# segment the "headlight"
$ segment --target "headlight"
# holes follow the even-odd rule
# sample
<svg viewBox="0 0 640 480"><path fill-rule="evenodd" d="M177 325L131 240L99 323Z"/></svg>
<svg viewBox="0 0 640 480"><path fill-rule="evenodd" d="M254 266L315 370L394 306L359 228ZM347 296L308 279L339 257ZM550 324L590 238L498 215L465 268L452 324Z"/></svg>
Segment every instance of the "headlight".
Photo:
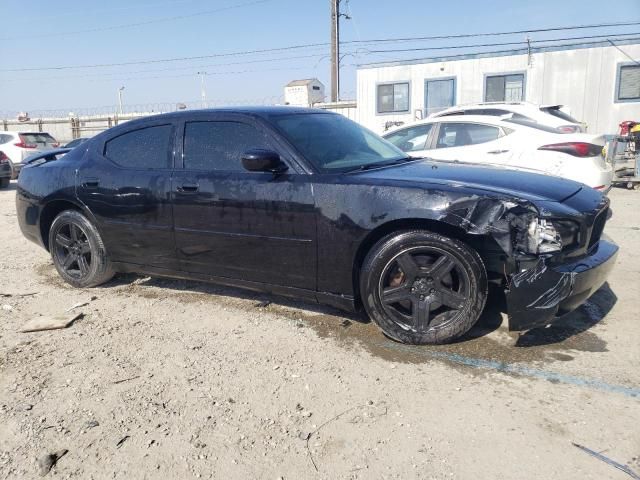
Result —
<svg viewBox="0 0 640 480"><path fill-rule="evenodd" d="M549 220L536 218L529 223L526 234L518 243L521 248L527 253L540 254L556 252L576 244L578 240L579 225L571 220Z"/></svg>

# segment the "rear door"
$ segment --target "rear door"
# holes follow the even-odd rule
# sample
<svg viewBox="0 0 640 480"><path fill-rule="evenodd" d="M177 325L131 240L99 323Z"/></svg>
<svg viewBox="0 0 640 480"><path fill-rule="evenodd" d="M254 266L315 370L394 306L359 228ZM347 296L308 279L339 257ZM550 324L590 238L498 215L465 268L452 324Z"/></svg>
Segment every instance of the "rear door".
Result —
<svg viewBox="0 0 640 480"><path fill-rule="evenodd" d="M78 173L77 196L91 211L98 222L98 226L110 256L115 261L172 269L177 265L175 250L172 209L169 198L174 157L174 148L176 133L176 123L170 120L164 119L131 126L127 129L119 129L104 141L95 143L89 153L89 161Z"/></svg>
<svg viewBox="0 0 640 480"><path fill-rule="evenodd" d="M208 114L180 124L179 128L183 139L181 147L182 169L177 170L173 180L171 195L174 209L176 244L183 270L199 274L313 290L316 286L316 213L310 176L298 170L283 144L259 121L250 116L229 114ZM277 174L246 171L242 166L241 157L244 152L255 147L276 151L290 168L285 174Z"/></svg>
<svg viewBox="0 0 640 480"><path fill-rule="evenodd" d="M496 126L481 123L463 122L440 122L432 137L431 149L423 154L435 159L479 163L487 163L505 165L510 163L513 152L505 131Z"/></svg>

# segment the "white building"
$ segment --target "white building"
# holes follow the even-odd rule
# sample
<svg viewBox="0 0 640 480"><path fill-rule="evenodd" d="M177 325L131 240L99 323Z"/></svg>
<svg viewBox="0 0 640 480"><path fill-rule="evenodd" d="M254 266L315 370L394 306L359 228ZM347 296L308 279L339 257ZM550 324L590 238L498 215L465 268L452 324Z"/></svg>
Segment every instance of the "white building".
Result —
<svg viewBox="0 0 640 480"><path fill-rule="evenodd" d="M527 101L539 104L563 104L572 116L587 123L589 133L617 133L620 121L640 119L640 43L638 39L615 42L616 47L607 42L598 42L573 46L544 47L488 53L455 56L360 66L357 73L357 91L358 119L362 124L379 133L383 131L386 123L396 121L408 122L450 106L489 101Z"/></svg>
<svg viewBox="0 0 640 480"><path fill-rule="evenodd" d="M325 97L325 87L318 79L314 78L311 79L295 80L289 83L285 86L284 97L285 104L287 105L303 107L310 107L317 103L323 102Z"/></svg>

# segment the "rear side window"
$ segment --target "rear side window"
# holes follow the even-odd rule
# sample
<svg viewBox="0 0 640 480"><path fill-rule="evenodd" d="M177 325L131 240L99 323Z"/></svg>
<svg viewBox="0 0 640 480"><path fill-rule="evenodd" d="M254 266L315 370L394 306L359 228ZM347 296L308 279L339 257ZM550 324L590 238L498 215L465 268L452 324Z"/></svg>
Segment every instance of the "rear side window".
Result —
<svg viewBox="0 0 640 480"><path fill-rule="evenodd" d="M462 123L441 123L439 132L437 144L436 148L445 148L466 146L484 143L495 140L500 137L500 129L493 126L480 124Z"/></svg>
<svg viewBox="0 0 640 480"><path fill-rule="evenodd" d="M184 168L192 170L225 171L244 171L241 161L242 154L248 150L256 148L270 149L270 148L263 134L251 125L239 122L221 121L206 121L202 122L188 122L185 127L184 144Z"/></svg>
<svg viewBox="0 0 640 480"><path fill-rule="evenodd" d="M104 156L122 167L141 169L162 169L171 167L173 135L173 125L160 125L131 131L107 141L104 148Z"/></svg>

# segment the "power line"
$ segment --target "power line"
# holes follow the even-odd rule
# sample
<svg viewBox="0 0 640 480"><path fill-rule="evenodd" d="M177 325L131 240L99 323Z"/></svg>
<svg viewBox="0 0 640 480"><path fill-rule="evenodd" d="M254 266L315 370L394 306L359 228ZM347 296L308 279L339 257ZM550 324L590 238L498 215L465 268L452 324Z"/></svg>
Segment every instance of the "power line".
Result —
<svg viewBox="0 0 640 480"><path fill-rule="evenodd" d="M524 47L519 49L514 49L491 51L468 52L466 53L446 56L447 60L458 58L468 57L470 55L480 55L513 54L520 54L516 52L526 53L528 51L528 47ZM397 60L401 62L414 62L435 60L439 60L443 58L442 56L438 56L434 57L422 57L402 59ZM588 45L592 44L594 42L580 42L576 43L570 43L555 45L553 47L574 47ZM383 62L373 62L366 64L368 66L391 63L387 61ZM539 46L537 47L532 47L530 50L534 52L545 48L545 46ZM625 40L640 41L640 35L639 37L629 38ZM361 66L356 64L350 64L350 66Z"/></svg>
<svg viewBox="0 0 640 480"><path fill-rule="evenodd" d="M1 72L45 71L74 69L103 68L122 66L177 62L185 61L258 54L281 52L290 50L329 46L330 43L317 43L293 45L282 47L241 51L215 54L157 59L153 59L113 63L91 64L42 67L32 67L5 69L0 69ZM636 22L623 22L548 28L544 29L524 30L505 32L481 33L424 37L413 37L389 39L356 40L341 42L343 45L348 44L381 43L400 41L409 41L436 40L450 38L462 38L509 35L549 31L553 31L620 26L640 25L640 21Z"/></svg>
<svg viewBox="0 0 640 480"><path fill-rule="evenodd" d="M537 29L511 31L507 32L493 32L481 33L459 34L415 37L396 38L361 40L355 40L343 42L343 44L352 43L374 43L397 42L425 40L431 40L452 39L491 36L512 35L519 34L536 33L571 30L599 28L625 26L629 26L640 25L640 21L634 21L630 22L619 22L595 24L573 26L567 27L553 27Z"/></svg>
<svg viewBox="0 0 640 480"><path fill-rule="evenodd" d="M385 53L404 52L419 51L442 50L468 48L490 47L499 46L520 45L526 43L526 39L522 41L478 44L449 46L427 47L422 47L403 49L373 50L366 50L371 53ZM573 40L592 40L612 37L612 35L607 35L584 36L576 37L571 37L552 39L529 40L532 43L555 42ZM640 32L632 32L634 33L619 34L615 34L616 39L625 39L620 37L636 36L640 34Z"/></svg>
<svg viewBox="0 0 640 480"><path fill-rule="evenodd" d="M208 15L224 11L246 7L274 1L275 0L255 0L247 2L195 13L161 18L138 22L91 29L72 31L59 32L47 34L41 34L29 35L29 39L38 38L44 38L66 36L80 34L102 32L143 26L173 21L181 20ZM22 39L25 37L2 37L0 41Z"/></svg>
<svg viewBox="0 0 640 480"><path fill-rule="evenodd" d="M627 53L615 44L613 40L609 39L608 38L608 42L619 51L625 55L628 58L635 63L635 64L640 65L640 62L632 57Z"/></svg>

